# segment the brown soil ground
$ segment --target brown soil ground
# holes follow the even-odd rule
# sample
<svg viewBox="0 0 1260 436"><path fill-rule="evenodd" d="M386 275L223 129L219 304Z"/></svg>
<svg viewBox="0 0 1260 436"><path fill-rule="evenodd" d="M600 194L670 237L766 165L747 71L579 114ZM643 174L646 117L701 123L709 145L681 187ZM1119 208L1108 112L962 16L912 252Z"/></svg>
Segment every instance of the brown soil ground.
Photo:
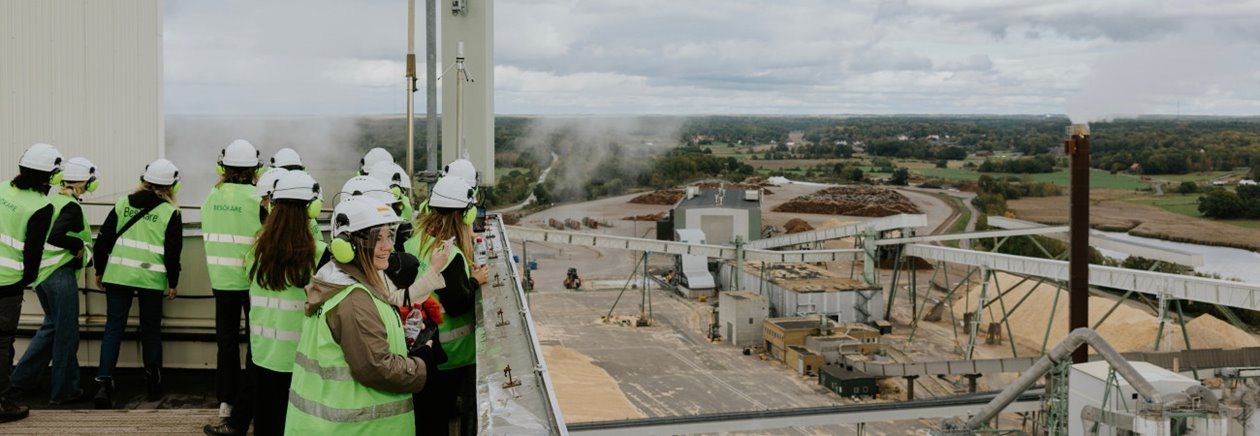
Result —
<svg viewBox="0 0 1260 436"><path fill-rule="evenodd" d="M1260 229L1248 229L1209 220L1176 214L1156 207L1122 201L1121 197L1130 193L1107 190L1091 190L1090 225L1095 229L1111 231L1124 231L1134 235L1173 241L1197 243L1209 245L1232 247L1251 250L1260 250ZM1049 224L1065 225L1068 221L1069 205L1067 196L1027 198L1008 201L1008 208L1016 212L1017 218Z"/></svg>
<svg viewBox="0 0 1260 436"><path fill-rule="evenodd" d="M871 217L881 217L905 213L910 214L921 213L913 202L905 196L891 189L867 186L838 186L824 189L809 195L797 197L774 209L775 211Z"/></svg>

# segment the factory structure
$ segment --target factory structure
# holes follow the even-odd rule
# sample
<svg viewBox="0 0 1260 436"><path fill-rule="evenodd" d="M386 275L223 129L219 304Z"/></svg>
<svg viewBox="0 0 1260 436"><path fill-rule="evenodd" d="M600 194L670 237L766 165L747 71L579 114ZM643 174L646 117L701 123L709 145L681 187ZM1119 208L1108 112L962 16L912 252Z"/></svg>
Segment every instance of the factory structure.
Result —
<svg viewBox="0 0 1260 436"><path fill-rule="evenodd" d="M1089 286L1115 293L1149 299L1157 308L1160 333L1178 323L1187 343L1182 349L1136 354L1118 352L1097 332L1111 327L1104 317L1091 327L1052 337L1049 325L1030 334L1016 330L1019 317L1058 311L1057 295L1069 280L1069 262L948 247L939 242L1068 234L1068 228L992 218L993 230L962 234L916 235L928 225L925 215L901 214L802 233L763 237L762 191L720 186L713 188L690 187L658 225L655 239L549 229L539 225L509 226L492 213L486 231L493 282L484 289L475 326L479 346L495 352L478 353L478 393L485 395L479 431L492 434L633 434L756 431L793 426L931 419L941 423L927 430L940 436L1025 432L1035 434L1239 435L1260 433L1260 349L1202 349L1191 345L1186 321L1180 315L1181 301L1230 310L1260 311L1260 284L1088 265L1083 270ZM741 412L694 417L661 417L569 425L560 410L524 287L523 265L532 260L511 246L524 241L642 252L672 257L677 292L684 298L716 303L705 346L743 348L852 402L824 408ZM51 142L68 156L90 155L102 169L101 190L85 198L86 216L98 228L114 201L134 189L138 163L166 156L162 88L162 14L159 1L0 1L0 17L16 17L0 28L0 83L4 97L0 103L0 161L12 164L30 143ZM444 113L466 112L469 124L444 126L443 155L468 155L493 184L493 1L443 2L443 64L455 64L458 53L476 80L457 84L458 74L444 75ZM167 368L206 369L215 366L213 306L201 300L211 295L202 239L196 208L186 207L180 299L164 303ZM930 314L955 331L955 350L934 360L914 361L895 357L904 344L886 338L918 327ZM86 367L98 364L106 298L85 273L80 277L82 342L78 358ZM954 378L976 389L978 379L999 374L1015 378L1000 391L923 400L915 398L916 380ZM1085 241L1193 266L1194 256L1091 236ZM18 354L44 316L39 304L28 298L19 321ZM966 277L944 275L920 282L912 265L923 262L944 273L949 266L967 271ZM135 341L125 341L118 365L141 367L141 353ZM1011 345L1012 355L987 359L974 351L985 342ZM1014 342L1042 333L1039 354L1016 356ZM853 249L799 249L837 239L852 239ZM882 390L888 381L906 381L905 402ZM1038 302L1044 293L1056 300L1022 312L1014 296ZM1072 352L1093 349L1092 361L1072 363ZM998 274L1019 275L1021 283L997 283ZM15 165L0 165L0 179L13 178ZM1050 289L1021 287L1032 281L1048 283ZM910 314L894 321L894 307ZM847 266L844 273L817 264ZM892 267L877 271L882 258ZM75 419L93 419L88 411Z"/></svg>

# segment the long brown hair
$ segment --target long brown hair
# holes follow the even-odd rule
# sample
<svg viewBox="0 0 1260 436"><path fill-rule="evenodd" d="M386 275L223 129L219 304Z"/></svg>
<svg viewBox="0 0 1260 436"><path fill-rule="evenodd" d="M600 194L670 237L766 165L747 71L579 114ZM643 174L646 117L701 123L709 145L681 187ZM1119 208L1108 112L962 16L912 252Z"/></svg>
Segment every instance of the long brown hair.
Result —
<svg viewBox="0 0 1260 436"><path fill-rule="evenodd" d="M69 196L75 199L79 199L84 192L86 192L87 181L63 181L60 188L59 193L63 195Z"/></svg>
<svg viewBox="0 0 1260 436"><path fill-rule="evenodd" d="M160 198L174 206L178 206L176 202L174 190L174 184L170 185L157 185L146 181L142 181L140 187L134 192L150 191L156 194Z"/></svg>
<svg viewBox="0 0 1260 436"><path fill-rule="evenodd" d="M215 186L218 187L225 183L229 183L249 185L255 184L257 173L257 167L234 167L225 165L223 174L218 181Z"/></svg>
<svg viewBox="0 0 1260 436"><path fill-rule="evenodd" d="M350 233L349 238L355 249L355 256L349 264L336 263L358 269L362 272L364 284L374 289L381 290L385 289L380 273L373 265L373 259L377 242L380 237L380 230L383 226L375 226Z"/></svg>
<svg viewBox="0 0 1260 436"><path fill-rule="evenodd" d="M250 278L267 290L282 291L289 287L306 285L310 280L316 261L316 244L310 230L306 201L286 200L276 200L252 247L255 260L248 273Z"/></svg>
<svg viewBox="0 0 1260 436"><path fill-rule="evenodd" d="M426 258L439 242L455 237L455 244L466 257L472 255L472 231L471 226L463 222L464 209L431 208L431 212L423 215L418 218L415 225L425 237L433 238L434 242L428 245L427 249L420 254L420 258Z"/></svg>

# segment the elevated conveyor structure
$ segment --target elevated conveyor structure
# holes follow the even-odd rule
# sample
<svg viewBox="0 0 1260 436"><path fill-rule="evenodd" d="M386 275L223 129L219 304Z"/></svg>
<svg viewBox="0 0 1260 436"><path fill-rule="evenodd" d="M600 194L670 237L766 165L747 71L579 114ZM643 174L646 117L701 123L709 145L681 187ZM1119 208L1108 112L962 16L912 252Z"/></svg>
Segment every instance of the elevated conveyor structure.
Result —
<svg viewBox="0 0 1260 436"><path fill-rule="evenodd" d="M727 260L737 260L737 248L729 246L708 245L587 233L559 231L513 226L505 226L506 230L510 232L515 241L544 242L571 245L597 247L680 255L694 255ZM761 261L769 263L787 263L849 261L863 260L864 251L859 249L813 250L779 251L760 249L744 249L744 261Z"/></svg>
<svg viewBox="0 0 1260 436"><path fill-rule="evenodd" d="M1090 243L1093 247L1126 253L1145 258L1194 267L1202 266L1204 262L1201 254L1136 242L1117 239L1097 231L1091 231ZM1048 232L1044 235L1066 241L1067 226L1061 226L1050 227L1039 223L1029 221L997 216L990 216L987 222L990 227L1012 230L1063 229L1062 231Z"/></svg>
<svg viewBox="0 0 1260 436"><path fill-rule="evenodd" d="M1089 270L1089 282L1091 286L1103 287L1156 295L1161 297L1193 301L1251 310L1260 310L1260 285L1174 274L1090 265ZM1068 280L1068 262L1003 254L982 252L921 244L908 244L906 248L905 255L964 265L1064 281Z"/></svg>

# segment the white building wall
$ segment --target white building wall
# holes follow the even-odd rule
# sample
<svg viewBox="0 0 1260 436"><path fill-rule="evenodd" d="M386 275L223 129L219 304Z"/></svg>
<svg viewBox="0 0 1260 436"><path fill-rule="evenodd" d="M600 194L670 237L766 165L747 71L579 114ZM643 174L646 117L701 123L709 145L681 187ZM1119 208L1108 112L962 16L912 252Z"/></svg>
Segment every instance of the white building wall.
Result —
<svg viewBox="0 0 1260 436"><path fill-rule="evenodd" d="M459 150L459 130L463 130L463 138L470 160L479 171L482 186L495 185L494 146L494 65L493 0L466 0L466 13L452 16L449 2L439 2L438 10L441 33L439 72L441 76L441 154L438 168L461 157ZM465 69L474 81L462 83L462 128L456 129L457 75L454 67L460 42L464 45ZM418 102L422 102L424 95L419 93ZM424 13L420 12L418 18L423 19ZM424 142L417 140L417 147Z"/></svg>
<svg viewBox="0 0 1260 436"><path fill-rule="evenodd" d="M704 229L707 242L714 245L724 245L733 243L736 236L741 237L743 241L749 241L749 211L745 209L727 208L706 207L704 208L693 208L685 210L685 222L688 227ZM718 235L702 227L704 216L727 216L732 217L733 223L732 233L728 235Z"/></svg>
<svg viewBox="0 0 1260 436"><path fill-rule="evenodd" d="M89 200L109 201L134 189L144 164L162 155L163 146L162 91L162 30L159 0L42 0L38 1L0 1L0 177L6 180L15 176L20 155L31 144L44 141L57 147L66 158L83 155L98 165L101 183L98 191L85 197ZM103 214L93 221L103 220Z"/></svg>

